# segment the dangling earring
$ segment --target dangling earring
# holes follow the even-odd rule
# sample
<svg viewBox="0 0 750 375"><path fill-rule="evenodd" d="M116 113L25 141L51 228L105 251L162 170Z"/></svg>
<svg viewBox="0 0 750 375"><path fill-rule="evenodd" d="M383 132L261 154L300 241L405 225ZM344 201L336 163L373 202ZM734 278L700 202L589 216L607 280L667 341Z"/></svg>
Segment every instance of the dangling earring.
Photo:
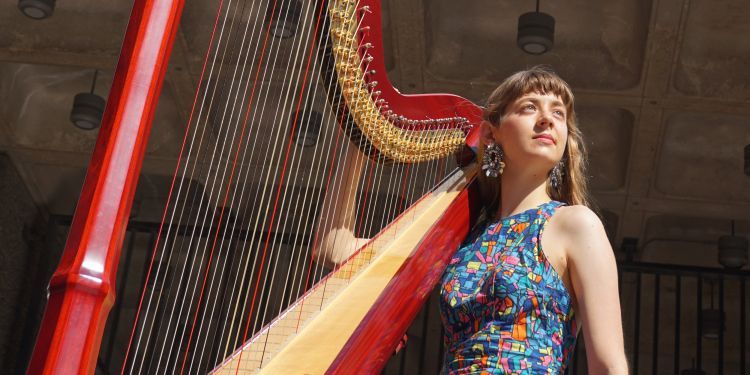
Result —
<svg viewBox="0 0 750 375"><path fill-rule="evenodd" d="M562 184L564 172L564 165L562 160L550 171L550 181L553 189L558 190L560 189Z"/></svg>
<svg viewBox="0 0 750 375"><path fill-rule="evenodd" d="M498 144L492 143L486 146L484 154L482 166L482 170L484 170L487 177L497 177L502 174L505 166L505 164L503 161L504 154L502 148Z"/></svg>

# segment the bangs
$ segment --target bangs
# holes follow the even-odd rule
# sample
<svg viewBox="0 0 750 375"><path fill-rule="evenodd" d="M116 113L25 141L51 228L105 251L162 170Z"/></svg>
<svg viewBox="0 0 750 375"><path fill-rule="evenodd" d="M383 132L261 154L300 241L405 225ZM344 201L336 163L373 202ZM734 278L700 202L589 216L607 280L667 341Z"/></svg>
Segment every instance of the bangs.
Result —
<svg viewBox="0 0 750 375"><path fill-rule="evenodd" d="M535 93L543 95L557 95L567 107L572 103L572 94L566 83L562 79L555 75L538 75L533 72L525 72L528 77L523 77L512 84L512 97L511 101L515 100L524 95L530 93Z"/></svg>
<svg viewBox="0 0 750 375"><path fill-rule="evenodd" d="M537 93L543 95L556 95L561 99L569 113L573 113L574 100L572 92L567 83L555 73L547 69L540 67L534 67L534 68L516 73L507 78L491 95L488 100L485 109L485 119L493 124L497 124L504 113L507 106L514 101L524 95L530 93Z"/></svg>

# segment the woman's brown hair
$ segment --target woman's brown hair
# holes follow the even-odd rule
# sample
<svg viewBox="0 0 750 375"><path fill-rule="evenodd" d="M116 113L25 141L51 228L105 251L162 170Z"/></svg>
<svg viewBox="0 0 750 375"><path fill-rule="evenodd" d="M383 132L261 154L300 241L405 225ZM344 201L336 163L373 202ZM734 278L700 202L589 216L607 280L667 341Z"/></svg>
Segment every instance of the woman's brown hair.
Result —
<svg viewBox="0 0 750 375"><path fill-rule="evenodd" d="M508 77L495 89L488 99L484 109L483 118L493 126L500 126L507 107L516 100L522 96L529 93L550 94L558 96L566 106L567 117L568 139L562 159L564 165L562 182L559 189L552 188L549 177L547 183L547 192L553 199L572 205L578 204L592 207L590 198L586 173L587 163L587 153L577 121L574 109L574 96L568 84L554 72L544 67L537 66L526 70L520 71ZM489 212L496 212L499 204L500 184L501 176L494 178L487 177L481 172L479 176L482 193L488 203L486 207ZM479 160L482 160L485 145L481 143Z"/></svg>

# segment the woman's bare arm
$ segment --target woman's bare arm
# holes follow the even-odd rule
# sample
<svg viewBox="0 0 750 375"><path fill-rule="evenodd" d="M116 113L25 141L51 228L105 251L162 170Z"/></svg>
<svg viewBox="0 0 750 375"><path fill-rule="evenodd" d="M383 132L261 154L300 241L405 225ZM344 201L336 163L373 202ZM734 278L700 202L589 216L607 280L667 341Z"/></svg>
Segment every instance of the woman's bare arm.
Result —
<svg viewBox="0 0 750 375"><path fill-rule="evenodd" d="M617 267L614 255L600 219L586 206L571 206L564 209L562 224L569 241L567 247L568 267L577 303L576 313L580 320L585 338L589 374L628 374L628 367L624 349L621 313L618 289Z"/></svg>
<svg viewBox="0 0 750 375"><path fill-rule="evenodd" d="M321 239L315 254L315 259L329 267L334 267L349 258L367 240L355 237L354 229L356 218L356 197L358 185L367 159L355 145L350 144L343 158L343 162L339 164L331 177L331 181L324 196L322 205L318 215L317 230Z"/></svg>

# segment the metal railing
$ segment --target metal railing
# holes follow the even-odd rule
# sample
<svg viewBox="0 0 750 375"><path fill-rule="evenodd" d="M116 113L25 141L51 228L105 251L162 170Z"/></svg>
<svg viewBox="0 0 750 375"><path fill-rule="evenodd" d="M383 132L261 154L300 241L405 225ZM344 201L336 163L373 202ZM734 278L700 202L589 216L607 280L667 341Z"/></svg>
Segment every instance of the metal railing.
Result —
<svg viewBox="0 0 750 375"><path fill-rule="evenodd" d="M636 262L621 262L618 266L618 277L626 350L631 374L748 374L747 284L750 277L750 271ZM134 315L132 306L122 302L139 293L145 281L145 273L159 224L131 222L125 239L117 280L117 299L109 317L101 347L97 373L104 374L119 372L123 360L121 347L129 335ZM383 374L433 374L439 372L443 351L443 335L437 305L437 296L433 294L410 328L406 347L391 358ZM586 374L585 343L581 334L569 368L568 374ZM49 236L58 236L68 228L70 217L53 217ZM198 233L192 228L180 227L175 229L186 234ZM48 246L63 246L54 241L47 241ZM59 249L49 249L50 254L59 254ZM282 242L284 234L277 234Z"/></svg>
<svg viewBox="0 0 750 375"><path fill-rule="evenodd" d="M747 374L747 328L747 287L750 271L648 263L622 263L620 267L620 291L627 350L632 374L679 374L684 371L695 374L702 372L708 374Z"/></svg>
<svg viewBox="0 0 750 375"><path fill-rule="evenodd" d="M650 263L623 262L618 265L618 277L626 351L631 374L748 374L747 323L747 288L750 272L698 267ZM437 307L437 296L433 295L410 328L407 347L393 357L386 367L385 374L433 374L439 371L442 360L442 330ZM576 349L568 370L568 374L587 374L585 343L581 333L577 341Z"/></svg>

